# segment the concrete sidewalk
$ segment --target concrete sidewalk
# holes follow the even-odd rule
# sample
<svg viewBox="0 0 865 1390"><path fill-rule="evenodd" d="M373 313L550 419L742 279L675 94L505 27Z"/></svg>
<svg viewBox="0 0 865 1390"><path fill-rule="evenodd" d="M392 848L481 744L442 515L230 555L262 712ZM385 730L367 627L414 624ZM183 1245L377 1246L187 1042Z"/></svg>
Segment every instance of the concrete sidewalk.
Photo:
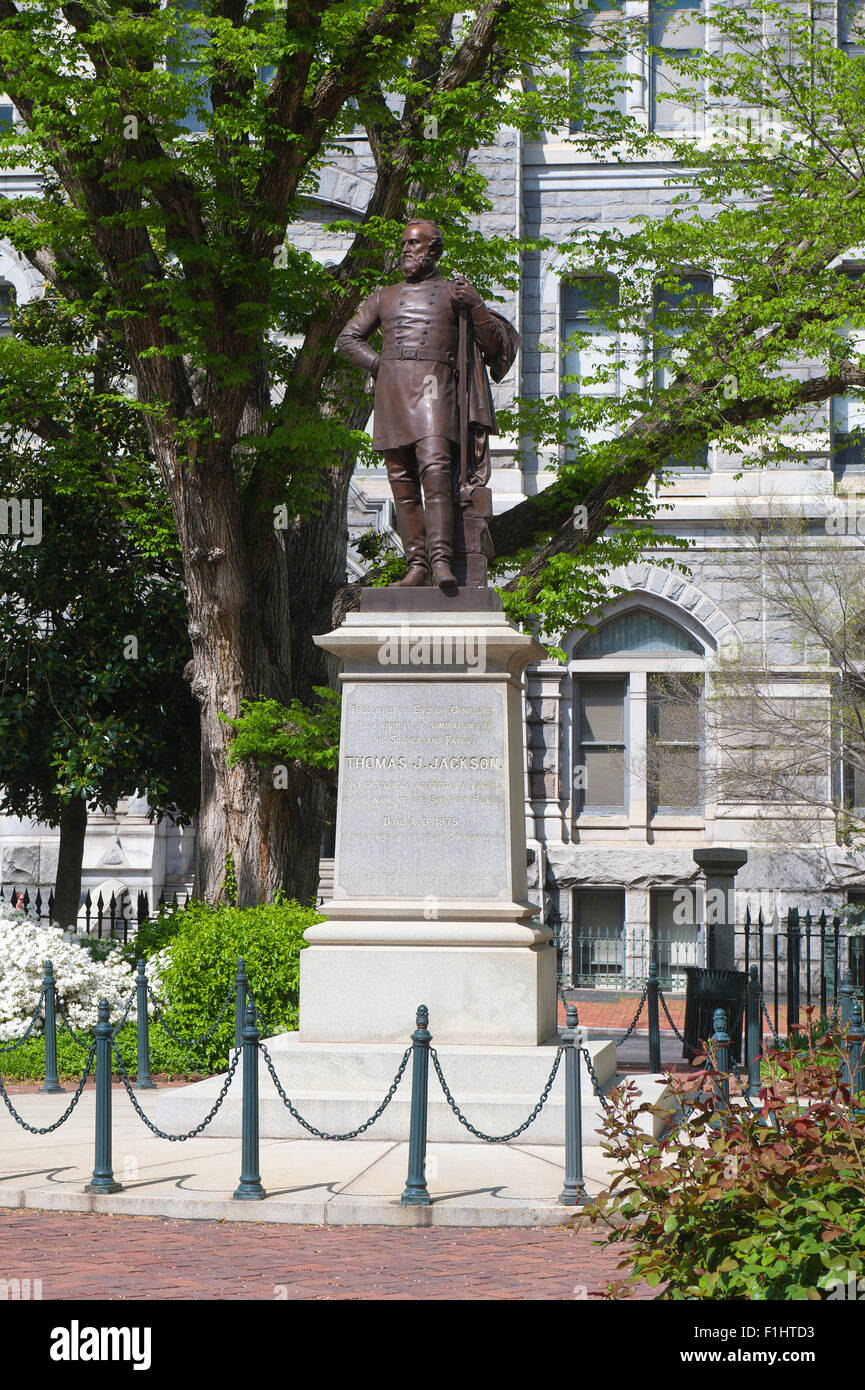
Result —
<svg viewBox="0 0 865 1390"><path fill-rule="evenodd" d="M311 1139L262 1139L260 1155L261 1180L268 1195L264 1201L232 1201L242 1168L240 1138L201 1137L176 1143L154 1137L138 1117L123 1090L113 1087L113 1167L123 1191L112 1195L84 1193L94 1162L95 1095L85 1091L71 1118L52 1134L38 1137L25 1132L0 1103L0 1207L229 1221L315 1225L497 1227L555 1226L567 1221L573 1210L557 1202L564 1180L564 1149L552 1145L456 1143L430 1144L426 1176L433 1203L427 1208L402 1207L399 1200L407 1175L408 1143L366 1140L335 1143ZM27 1124L43 1127L54 1122L70 1102L71 1090L65 1095L12 1095L12 1102ZM606 1185L610 1164L599 1147L585 1147L586 1190L594 1196ZM156 1092L138 1094L145 1113L152 1115Z"/></svg>

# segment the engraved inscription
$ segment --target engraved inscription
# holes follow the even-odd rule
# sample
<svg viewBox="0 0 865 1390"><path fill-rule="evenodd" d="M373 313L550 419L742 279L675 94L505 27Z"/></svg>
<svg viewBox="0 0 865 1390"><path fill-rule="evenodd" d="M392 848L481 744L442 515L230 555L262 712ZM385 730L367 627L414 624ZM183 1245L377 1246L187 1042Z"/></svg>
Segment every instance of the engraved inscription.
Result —
<svg viewBox="0 0 865 1390"><path fill-rule="evenodd" d="M510 898L505 692L498 688L457 682L443 684L358 682L347 694L340 769L340 804L336 852L336 884L347 895L369 897L456 898Z"/></svg>

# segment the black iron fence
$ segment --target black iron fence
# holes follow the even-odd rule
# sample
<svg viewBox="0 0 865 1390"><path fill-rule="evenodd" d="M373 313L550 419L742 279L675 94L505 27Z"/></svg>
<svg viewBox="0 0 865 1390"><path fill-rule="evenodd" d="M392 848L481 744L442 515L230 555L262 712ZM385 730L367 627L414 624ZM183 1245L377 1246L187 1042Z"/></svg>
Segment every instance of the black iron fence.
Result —
<svg viewBox="0 0 865 1390"><path fill-rule="evenodd" d="M835 1008L842 976L848 970L855 993L861 995L865 986L865 927L836 914L803 912L793 906L786 913L769 917L746 910L744 922L730 926L697 924L662 928L583 926L572 935L569 959L563 955L561 981L565 988L640 993L654 965L662 988L669 994L684 994L688 967L716 968L726 966L746 971L756 964L762 993L774 1015L774 1025L803 1022L805 1010L812 1007L820 1016L830 1016Z"/></svg>
<svg viewBox="0 0 865 1390"><path fill-rule="evenodd" d="M175 909L188 906L191 898L189 892L179 897L176 892L168 896L162 891L152 910L147 892L139 891L134 906L129 893L118 898L113 892L106 903L100 891L94 903L89 890L83 897L76 922L68 926L68 930L100 939L117 939L126 943L142 923L158 915L163 908ZM25 913L33 920L47 924L55 921L54 910L54 894L51 890L45 900L38 887L32 899L28 888L21 890L11 887L8 898L0 885L0 902L7 902Z"/></svg>

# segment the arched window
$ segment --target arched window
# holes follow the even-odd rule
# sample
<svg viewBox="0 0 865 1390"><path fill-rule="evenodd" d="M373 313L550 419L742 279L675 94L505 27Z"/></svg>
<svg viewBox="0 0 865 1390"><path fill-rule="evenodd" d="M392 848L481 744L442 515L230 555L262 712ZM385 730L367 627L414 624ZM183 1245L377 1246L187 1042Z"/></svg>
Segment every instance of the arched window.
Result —
<svg viewBox="0 0 865 1390"><path fill-rule="evenodd" d="M575 655L578 659L593 656L605 656L616 653L650 654L661 653L691 653L702 657L704 651L695 640L681 628L659 614L645 609L635 608L609 620L581 643Z"/></svg>
<svg viewBox="0 0 865 1390"><path fill-rule="evenodd" d="M703 676L705 649L690 633L663 614L636 606L610 618L576 648L571 668L574 679L574 818L597 815L627 819L700 814L702 809ZM646 806L637 814L635 804Z"/></svg>

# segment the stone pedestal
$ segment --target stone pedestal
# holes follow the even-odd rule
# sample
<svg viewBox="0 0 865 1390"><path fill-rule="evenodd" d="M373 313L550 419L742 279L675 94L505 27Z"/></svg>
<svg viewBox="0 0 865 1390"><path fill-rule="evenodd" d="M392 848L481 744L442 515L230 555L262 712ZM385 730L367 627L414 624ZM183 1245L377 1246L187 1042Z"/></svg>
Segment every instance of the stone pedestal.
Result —
<svg viewBox="0 0 865 1390"><path fill-rule="evenodd" d="M322 907L328 919L307 931L308 948L301 955L300 1038L301 1043L406 1042L418 1004L428 1005L437 1044L534 1045L556 1033L555 953L550 930L539 923L527 896L521 674L525 666L544 657L543 648L505 619L491 590L462 590L452 600L433 588L371 591L340 628L315 641L341 658L343 703L333 900Z"/></svg>
<svg viewBox="0 0 865 1390"><path fill-rule="evenodd" d="M704 915L706 924L712 923L714 944L714 967L720 969L735 969L735 880L737 872L748 862L748 854L745 850L714 846L693 851L693 859L705 876Z"/></svg>

